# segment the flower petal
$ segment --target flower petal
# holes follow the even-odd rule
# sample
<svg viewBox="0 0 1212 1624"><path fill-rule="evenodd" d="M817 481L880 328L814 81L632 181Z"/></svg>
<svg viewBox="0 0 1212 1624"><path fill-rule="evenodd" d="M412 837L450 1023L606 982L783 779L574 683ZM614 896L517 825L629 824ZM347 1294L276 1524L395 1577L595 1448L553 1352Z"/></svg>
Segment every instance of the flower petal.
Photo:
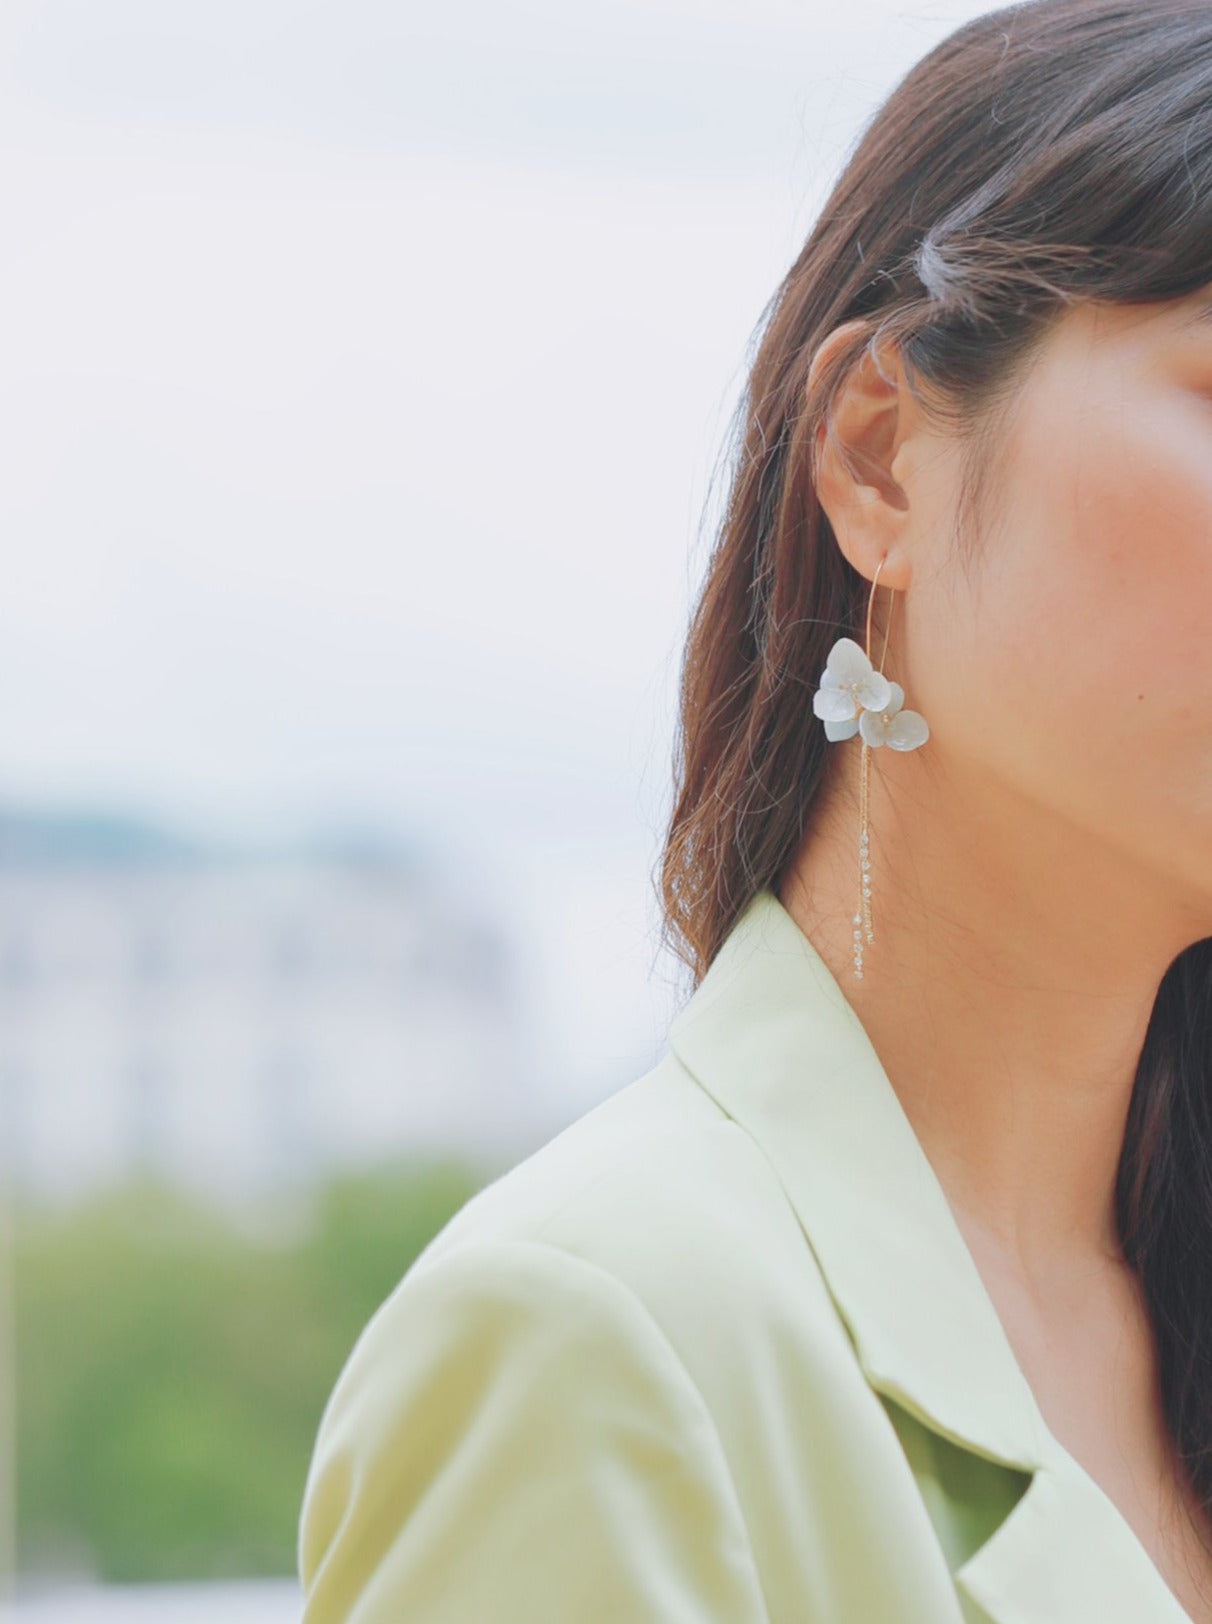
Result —
<svg viewBox="0 0 1212 1624"><path fill-rule="evenodd" d="M834 643L827 658L827 667L841 685L849 685L858 682L872 671L871 663L861 646L851 638L843 636Z"/></svg>
<svg viewBox="0 0 1212 1624"><path fill-rule="evenodd" d="M859 730L863 739L869 746L876 747L883 745L886 741L886 721L882 712L863 709L859 715Z"/></svg>
<svg viewBox="0 0 1212 1624"><path fill-rule="evenodd" d="M891 698L883 708L886 714L891 717L900 711L904 703L904 691L902 686L893 680L889 684Z"/></svg>
<svg viewBox="0 0 1212 1624"><path fill-rule="evenodd" d="M859 703L867 710L882 712L887 708L891 694L891 686L888 680L880 673L872 671L858 682L855 690Z"/></svg>
<svg viewBox="0 0 1212 1624"><path fill-rule="evenodd" d="M828 739L834 742L852 737L858 732L861 718L857 715L849 719L835 720L826 720L824 726L825 733Z"/></svg>
<svg viewBox="0 0 1212 1624"><path fill-rule="evenodd" d="M857 709L853 694L849 689L821 688L813 694L813 712L818 718L828 721L845 721L855 717Z"/></svg>
<svg viewBox="0 0 1212 1624"><path fill-rule="evenodd" d="M904 751L916 748L925 742L929 736L929 728L923 716L913 710L900 710L889 722L886 742L894 749Z"/></svg>

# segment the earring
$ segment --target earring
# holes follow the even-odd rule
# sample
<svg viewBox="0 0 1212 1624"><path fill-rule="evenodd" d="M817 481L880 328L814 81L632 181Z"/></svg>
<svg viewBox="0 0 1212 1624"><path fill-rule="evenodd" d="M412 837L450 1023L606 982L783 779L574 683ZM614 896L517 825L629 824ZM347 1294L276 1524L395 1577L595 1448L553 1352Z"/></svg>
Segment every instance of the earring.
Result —
<svg viewBox="0 0 1212 1624"><path fill-rule="evenodd" d="M874 670L870 656L872 611L879 575L886 559L881 559L872 582L866 621L866 650L846 635L833 644L813 700L813 713L824 722L827 739L836 742L860 734L862 746L860 777L860 895L853 921L855 979L863 977L863 931L869 944L874 941L870 899L871 872L868 845L868 771L869 747L887 746L904 752L918 747L929 739L929 727L919 712L903 709L904 691L900 684L887 680L882 670L891 624L891 608L879 670Z"/></svg>

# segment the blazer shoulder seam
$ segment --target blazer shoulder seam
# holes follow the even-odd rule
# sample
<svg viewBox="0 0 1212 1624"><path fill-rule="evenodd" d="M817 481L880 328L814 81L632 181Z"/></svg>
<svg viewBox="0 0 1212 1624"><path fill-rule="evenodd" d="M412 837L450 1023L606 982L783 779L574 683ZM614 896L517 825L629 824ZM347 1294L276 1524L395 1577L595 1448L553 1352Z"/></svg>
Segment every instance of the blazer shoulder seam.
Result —
<svg viewBox="0 0 1212 1624"><path fill-rule="evenodd" d="M647 1340L674 1387L681 1389L700 1418L727 1507L742 1532L757 1597L761 1600L763 1619L770 1619L750 1530L720 1432L701 1389L673 1343L643 1299L627 1282L598 1262L551 1241L533 1237L496 1237L479 1235L459 1243L423 1266L422 1273L441 1269L444 1264L479 1253L508 1252L559 1261L559 1267L592 1283L604 1299L614 1298L613 1314L643 1328L638 1339Z"/></svg>

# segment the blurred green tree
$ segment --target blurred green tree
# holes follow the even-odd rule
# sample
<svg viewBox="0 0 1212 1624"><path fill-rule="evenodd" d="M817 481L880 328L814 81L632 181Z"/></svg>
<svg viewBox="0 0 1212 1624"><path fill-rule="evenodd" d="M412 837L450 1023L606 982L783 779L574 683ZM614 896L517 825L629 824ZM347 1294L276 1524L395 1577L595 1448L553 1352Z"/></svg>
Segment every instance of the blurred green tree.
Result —
<svg viewBox="0 0 1212 1624"><path fill-rule="evenodd" d="M316 1191L306 1221L254 1237L175 1190L145 1180L61 1213L29 1208L15 1214L14 1243L17 1410L17 1554L19 1571L85 1571L108 1583L293 1574L297 1519L305 1475L324 1402L361 1328L429 1239L497 1171L452 1159L401 1163L334 1179Z"/></svg>

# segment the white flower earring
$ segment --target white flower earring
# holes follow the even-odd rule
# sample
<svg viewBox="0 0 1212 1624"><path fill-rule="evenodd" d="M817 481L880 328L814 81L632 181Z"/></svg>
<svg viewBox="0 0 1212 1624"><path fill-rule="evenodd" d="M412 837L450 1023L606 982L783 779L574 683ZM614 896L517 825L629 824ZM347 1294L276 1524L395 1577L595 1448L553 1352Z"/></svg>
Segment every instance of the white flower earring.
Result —
<svg viewBox="0 0 1212 1624"><path fill-rule="evenodd" d="M870 659L872 610L879 574L886 560L881 559L873 578L867 613L866 632L867 651L846 635L833 644L813 700L813 713L824 722L827 739L837 742L859 734L862 744L860 776L860 896L854 919L854 978L863 978L863 931L869 944L874 941L870 901L870 864L868 846L868 748L886 746L904 752L918 747L930 737L927 722L918 712L904 709L904 688L883 676L882 667L891 625L891 609L879 671L875 670Z"/></svg>

